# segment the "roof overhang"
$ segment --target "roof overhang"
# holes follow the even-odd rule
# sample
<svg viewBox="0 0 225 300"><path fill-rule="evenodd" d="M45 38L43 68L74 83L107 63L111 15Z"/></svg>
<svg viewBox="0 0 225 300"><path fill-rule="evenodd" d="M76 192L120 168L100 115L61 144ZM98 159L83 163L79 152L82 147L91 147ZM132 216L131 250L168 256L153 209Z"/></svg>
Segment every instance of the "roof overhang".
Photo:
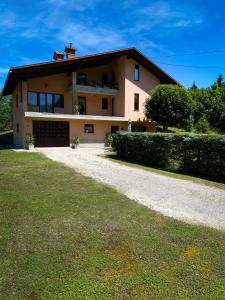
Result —
<svg viewBox="0 0 225 300"><path fill-rule="evenodd" d="M139 51L135 48L127 48L125 49L84 56L77 57L72 59L67 59L56 61L47 62L41 63L10 68L4 87L2 93L4 95L8 95L12 93L16 85L19 81L43 76L75 71L81 69L103 65L111 63L117 59L122 56L127 56L127 58L133 58L151 72L159 78L161 83L174 84L180 84L174 79L160 68L153 62L145 56Z"/></svg>

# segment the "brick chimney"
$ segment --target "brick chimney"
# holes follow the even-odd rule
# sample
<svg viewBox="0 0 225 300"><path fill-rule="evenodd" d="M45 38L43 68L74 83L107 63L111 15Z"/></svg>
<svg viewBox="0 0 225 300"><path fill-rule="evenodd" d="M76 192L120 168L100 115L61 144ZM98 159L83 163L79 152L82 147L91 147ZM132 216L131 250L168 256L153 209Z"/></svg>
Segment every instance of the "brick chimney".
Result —
<svg viewBox="0 0 225 300"><path fill-rule="evenodd" d="M73 43L70 43L65 47L66 59L70 59L75 58L76 47L75 49L72 44Z"/></svg>
<svg viewBox="0 0 225 300"><path fill-rule="evenodd" d="M64 58L64 52L58 51L54 51L53 59L56 61L59 60L63 60Z"/></svg>

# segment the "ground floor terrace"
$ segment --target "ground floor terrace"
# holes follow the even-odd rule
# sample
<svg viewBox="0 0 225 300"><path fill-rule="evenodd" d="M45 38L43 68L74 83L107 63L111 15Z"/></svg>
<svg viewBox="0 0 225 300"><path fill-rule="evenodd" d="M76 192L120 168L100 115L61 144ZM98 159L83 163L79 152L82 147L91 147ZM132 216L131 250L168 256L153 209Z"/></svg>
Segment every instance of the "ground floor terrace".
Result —
<svg viewBox="0 0 225 300"><path fill-rule="evenodd" d="M104 142L107 134L109 133L113 133L124 130L124 131L131 130L135 132L153 132L155 129L154 123L145 120L133 121L128 120L123 117L95 116L81 115L45 114L46 113L31 113L25 113L23 131L20 136L14 135L14 143L18 146L23 146L24 137L28 133L33 134L36 147L60 147L69 146L72 140L75 136L79 137L81 142Z"/></svg>

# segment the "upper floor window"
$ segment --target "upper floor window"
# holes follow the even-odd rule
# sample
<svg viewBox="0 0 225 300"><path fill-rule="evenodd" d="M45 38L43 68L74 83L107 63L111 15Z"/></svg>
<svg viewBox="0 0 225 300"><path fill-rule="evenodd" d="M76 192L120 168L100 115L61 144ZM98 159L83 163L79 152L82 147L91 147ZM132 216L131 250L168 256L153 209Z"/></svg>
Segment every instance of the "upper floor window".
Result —
<svg viewBox="0 0 225 300"><path fill-rule="evenodd" d="M34 92L28 92L28 105L31 106L37 106L38 104L38 93Z"/></svg>
<svg viewBox="0 0 225 300"><path fill-rule="evenodd" d="M139 81L140 75L139 65L137 64L135 64L134 73L134 79L135 81Z"/></svg>
<svg viewBox="0 0 225 300"><path fill-rule="evenodd" d="M59 108L63 108L64 106L64 98L62 94L47 93L43 93L35 92L28 91L27 100L28 98L28 106L35 106L39 107L39 111L42 112L54 112L54 108L56 107Z"/></svg>
<svg viewBox="0 0 225 300"><path fill-rule="evenodd" d="M86 84L87 81L87 77L86 73L78 73L77 76L77 84Z"/></svg>
<svg viewBox="0 0 225 300"><path fill-rule="evenodd" d="M139 111L139 95L140 94L136 93L134 95L134 109L135 111Z"/></svg>
<svg viewBox="0 0 225 300"><path fill-rule="evenodd" d="M64 99L63 95L59 94L54 94L54 105L55 107L59 107L63 108L64 106Z"/></svg>
<svg viewBox="0 0 225 300"><path fill-rule="evenodd" d="M102 109L103 109L107 110L108 108L108 99L106 98L102 98Z"/></svg>

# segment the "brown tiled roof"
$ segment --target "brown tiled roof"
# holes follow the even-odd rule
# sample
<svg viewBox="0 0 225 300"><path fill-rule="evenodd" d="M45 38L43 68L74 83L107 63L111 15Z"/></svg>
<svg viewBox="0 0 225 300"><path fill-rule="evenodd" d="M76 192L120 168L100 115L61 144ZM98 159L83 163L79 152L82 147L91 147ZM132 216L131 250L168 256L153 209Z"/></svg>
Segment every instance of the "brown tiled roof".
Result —
<svg viewBox="0 0 225 300"><path fill-rule="evenodd" d="M40 63L21 66L15 67L11 67L8 74L2 93L4 95L8 95L12 93L18 81L41 76L49 75L66 72L70 72L89 67L106 64L112 62L116 59L122 56L126 56L134 59L154 74L160 79L161 83L178 84L178 82L160 68L154 63L135 48L127 48L125 49L117 50L113 51L94 54L83 56L76 57L71 59L67 59Z"/></svg>

